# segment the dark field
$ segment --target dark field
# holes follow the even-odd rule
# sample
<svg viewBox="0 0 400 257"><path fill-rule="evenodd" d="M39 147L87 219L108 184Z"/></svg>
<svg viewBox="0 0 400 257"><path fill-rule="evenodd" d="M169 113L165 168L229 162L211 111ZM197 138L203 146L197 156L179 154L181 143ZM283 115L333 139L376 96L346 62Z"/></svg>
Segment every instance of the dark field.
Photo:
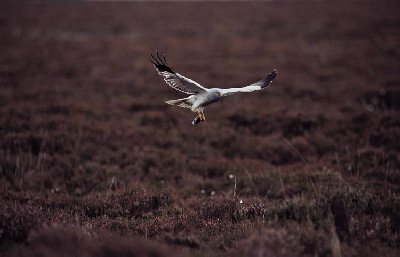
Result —
<svg viewBox="0 0 400 257"><path fill-rule="evenodd" d="M0 2L0 255L13 256L338 256L400 256L400 5L398 1L361 1L357 3L324 2L208 3L148 3ZM185 96L166 85L146 58L157 50L166 53L170 64L179 72L209 87L229 87L250 84L277 67L279 75L269 89L250 94L234 95L205 109L207 121L196 127L190 124L195 115L186 109L166 105L164 101Z"/></svg>

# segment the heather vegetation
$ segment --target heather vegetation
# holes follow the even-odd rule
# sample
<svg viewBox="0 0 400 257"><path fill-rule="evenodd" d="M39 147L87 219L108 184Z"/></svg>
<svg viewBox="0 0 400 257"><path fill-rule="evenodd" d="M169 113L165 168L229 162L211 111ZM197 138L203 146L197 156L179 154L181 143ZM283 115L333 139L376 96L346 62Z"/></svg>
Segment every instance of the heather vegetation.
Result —
<svg viewBox="0 0 400 257"><path fill-rule="evenodd" d="M11 256L340 256L400 256L400 144L399 5L396 1L329 2L284 2L218 3L36 2L2 1L0 5L0 227L0 256ZM269 89L253 94L235 95L206 109L207 122L195 127L190 124L195 115L186 110L164 105L163 101L183 96L164 84L147 59L148 55L157 50L167 53L167 58L177 71L207 86L238 86L253 82L277 67L279 75Z"/></svg>

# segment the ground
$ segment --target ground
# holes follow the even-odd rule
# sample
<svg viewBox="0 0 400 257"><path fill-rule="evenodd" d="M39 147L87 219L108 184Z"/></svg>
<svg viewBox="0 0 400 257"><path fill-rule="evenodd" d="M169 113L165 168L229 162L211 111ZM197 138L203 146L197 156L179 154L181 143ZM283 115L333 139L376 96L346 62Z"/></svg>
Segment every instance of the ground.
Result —
<svg viewBox="0 0 400 257"><path fill-rule="evenodd" d="M399 256L400 250L400 86L400 5L398 1L292 1L216 3L110 2L0 1L0 255L13 256L343 256ZM186 96L166 85L147 59L151 52L163 52L175 70L209 87L228 87L246 85L258 80L276 68L279 76L268 89L250 94L234 95L205 109L207 120L196 127L190 124L196 114L185 109L166 105L163 101Z"/></svg>

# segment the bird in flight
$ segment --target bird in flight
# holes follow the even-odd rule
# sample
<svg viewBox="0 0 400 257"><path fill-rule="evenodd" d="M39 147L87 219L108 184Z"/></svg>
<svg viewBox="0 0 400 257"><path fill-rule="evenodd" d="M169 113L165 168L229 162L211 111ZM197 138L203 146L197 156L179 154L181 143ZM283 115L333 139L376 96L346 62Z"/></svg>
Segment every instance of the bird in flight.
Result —
<svg viewBox="0 0 400 257"><path fill-rule="evenodd" d="M192 122L193 126L205 121L204 110L206 106L218 101L224 97L236 93L244 93L256 91L263 89L269 86L276 77L277 75L277 70L275 69L261 80L250 85L238 88L229 88L225 89L219 88L205 88L198 83L174 71L172 66L168 66L165 55L161 58L158 51L155 58L152 53L149 60L155 67L159 75L163 76L166 83L173 88L189 95L188 97L179 99L166 101L167 104L191 109L191 111L199 113Z"/></svg>

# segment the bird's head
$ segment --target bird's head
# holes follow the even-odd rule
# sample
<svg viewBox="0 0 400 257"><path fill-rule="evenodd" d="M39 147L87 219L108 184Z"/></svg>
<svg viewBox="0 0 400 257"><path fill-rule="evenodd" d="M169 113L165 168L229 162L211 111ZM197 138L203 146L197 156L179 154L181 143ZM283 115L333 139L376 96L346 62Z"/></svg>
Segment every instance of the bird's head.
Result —
<svg viewBox="0 0 400 257"><path fill-rule="evenodd" d="M212 89L213 95L215 98L219 98L223 97L223 93L221 89L217 88L213 88L215 89Z"/></svg>

